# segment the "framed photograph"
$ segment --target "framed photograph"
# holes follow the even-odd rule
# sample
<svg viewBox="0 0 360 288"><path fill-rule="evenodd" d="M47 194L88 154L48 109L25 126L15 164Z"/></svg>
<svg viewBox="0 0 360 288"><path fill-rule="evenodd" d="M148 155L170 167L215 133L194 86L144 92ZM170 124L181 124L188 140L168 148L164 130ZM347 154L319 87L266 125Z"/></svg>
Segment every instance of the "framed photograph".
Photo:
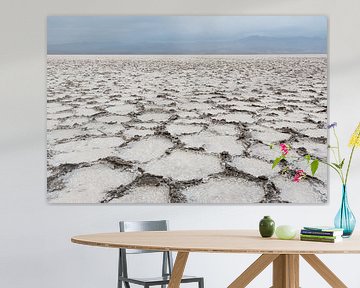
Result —
<svg viewBox="0 0 360 288"><path fill-rule="evenodd" d="M319 204L327 202L327 168L321 164L315 176L311 176L306 157L327 160L327 18L323 16L49 16L47 20L47 158L48 179L47 198L49 203L159 203L225 204L284 203ZM283 159L273 168L274 159L283 153L282 146L291 149L292 158ZM293 180L299 168L308 175L299 182Z"/></svg>

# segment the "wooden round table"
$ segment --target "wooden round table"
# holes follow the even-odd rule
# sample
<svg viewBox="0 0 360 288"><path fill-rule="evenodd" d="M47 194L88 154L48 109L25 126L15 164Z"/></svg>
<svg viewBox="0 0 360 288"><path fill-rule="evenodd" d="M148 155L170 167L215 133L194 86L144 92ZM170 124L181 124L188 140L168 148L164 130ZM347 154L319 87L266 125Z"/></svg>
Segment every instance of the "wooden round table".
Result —
<svg viewBox="0 0 360 288"><path fill-rule="evenodd" d="M315 254L331 254L360 253L360 236L356 235L339 243L327 243L302 241L298 239L288 240L281 240L274 238L261 238L256 230L216 230L212 231L200 230L193 230L189 231L129 232L105 233L75 236L70 240L74 243L93 246L132 249L167 251L174 251L178 252L168 288L178 288L184 271L188 256L190 252L224 253L234 253L263 254L253 263L236 279L227 288L238 288L245 287L270 264L273 263L273 288L299 288L299 258L300 254L332 287L340 288L347 287Z"/></svg>

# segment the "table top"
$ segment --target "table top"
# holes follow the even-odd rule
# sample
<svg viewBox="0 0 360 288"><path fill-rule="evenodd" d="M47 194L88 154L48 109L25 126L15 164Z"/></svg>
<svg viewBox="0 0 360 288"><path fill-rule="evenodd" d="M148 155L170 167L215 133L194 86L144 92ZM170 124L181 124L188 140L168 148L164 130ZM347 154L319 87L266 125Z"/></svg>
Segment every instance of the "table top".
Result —
<svg viewBox="0 0 360 288"><path fill-rule="evenodd" d="M93 246L117 248L168 251L197 252L230 253L271 254L323 254L360 253L360 235L356 235L337 243L328 243L301 241L297 238L292 240L282 240L275 238L262 238L257 230L189 230L185 231L127 232L107 233L103 233L75 236L70 240L74 243Z"/></svg>

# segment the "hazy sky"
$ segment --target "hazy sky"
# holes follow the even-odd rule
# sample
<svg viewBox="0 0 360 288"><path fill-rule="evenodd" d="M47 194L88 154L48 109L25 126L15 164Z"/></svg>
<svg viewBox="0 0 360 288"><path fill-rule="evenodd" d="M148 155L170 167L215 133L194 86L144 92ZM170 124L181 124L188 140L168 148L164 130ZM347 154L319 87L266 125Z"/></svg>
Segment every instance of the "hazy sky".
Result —
<svg viewBox="0 0 360 288"><path fill-rule="evenodd" d="M184 54L188 53L201 54L212 53L216 54L233 53L277 53L298 53L302 51L306 53L326 53L327 33L327 18L323 16L48 16L48 54Z"/></svg>

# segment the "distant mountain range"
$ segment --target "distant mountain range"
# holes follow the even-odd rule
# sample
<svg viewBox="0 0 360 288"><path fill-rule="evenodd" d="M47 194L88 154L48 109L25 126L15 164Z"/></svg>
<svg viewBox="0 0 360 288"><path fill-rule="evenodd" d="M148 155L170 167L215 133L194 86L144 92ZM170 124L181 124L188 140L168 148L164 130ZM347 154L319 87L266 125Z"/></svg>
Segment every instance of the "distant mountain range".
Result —
<svg viewBox="0 0 360 288"><path fill-rule="evenodd" d="M327 39L322 37L278 37L256 36L250 36L239 39L235 39L232 41L206 39L187 41L176 40L166 41L148 41L129 43L124 43L120 41L102 42L84 42L61 44L48 44L48 54L327 54Z"/></svg>

